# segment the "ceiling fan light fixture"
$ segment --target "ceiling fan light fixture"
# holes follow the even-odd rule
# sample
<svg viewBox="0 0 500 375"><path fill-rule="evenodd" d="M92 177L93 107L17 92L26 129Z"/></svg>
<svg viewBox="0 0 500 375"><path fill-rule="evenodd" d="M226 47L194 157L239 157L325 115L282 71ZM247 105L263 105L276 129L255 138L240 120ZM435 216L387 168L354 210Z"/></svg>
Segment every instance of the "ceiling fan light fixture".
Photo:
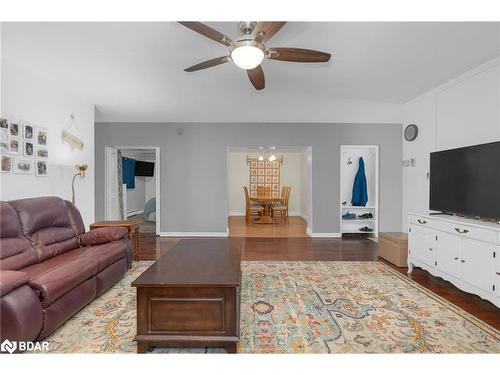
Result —
<svg viewBox="0 0 500 375"><path fill-rule="evenodd" d="M264 46L256 41L251 40L237 41L235 45L231 50L230 55L232 60L236 65L242 69L251 70L255 68L260 65L265 56L264 51Z"/></svg>

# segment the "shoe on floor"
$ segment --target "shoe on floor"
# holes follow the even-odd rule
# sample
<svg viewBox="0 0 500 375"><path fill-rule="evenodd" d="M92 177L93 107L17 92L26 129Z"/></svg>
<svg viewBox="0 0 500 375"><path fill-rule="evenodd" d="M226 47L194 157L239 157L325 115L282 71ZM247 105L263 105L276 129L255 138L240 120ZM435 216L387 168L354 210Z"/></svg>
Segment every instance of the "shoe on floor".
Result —
<svg viewBox="0 0 500 375"><path fill-rule="evenodd" d="M353 213L348 212L341 216L345 220L355 220L357 217L358 216L354 213Z"/></svg>
<svg viewBox="0 0 500 375"><path fill-rule="evenodd" d="M364 213L366 214L358 215L358 219L372 219L373 217L372 213Z"/></svg>
<svg viewBox="0 0 500 375"><path fill-rule="evenodd" d="M361 228L360 227L359 231L364 232L373 232L373 229L366 226L365 226Z"/></svg>

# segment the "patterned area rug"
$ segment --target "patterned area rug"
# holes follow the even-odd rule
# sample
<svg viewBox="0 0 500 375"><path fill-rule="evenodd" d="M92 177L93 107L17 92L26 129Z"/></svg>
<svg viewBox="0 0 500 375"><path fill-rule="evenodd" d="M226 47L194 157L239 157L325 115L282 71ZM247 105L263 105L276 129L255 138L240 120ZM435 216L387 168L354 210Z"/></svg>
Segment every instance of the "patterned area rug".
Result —
<svg viewBox="0 0 500 375"><path fill-rule="evenodd" d="M243 282L241 301L241 340L238 352L247 353L488 353L500 353L500 332L379 262L242 262ZM133 340L136 332L135 290L129 284L153 262L138 262L120 282L73 317L47 340L51 352L106 353L135 353L136 346ZM213 352L225 352L221 349L155 349L154 352L194 353Z"/></svg>

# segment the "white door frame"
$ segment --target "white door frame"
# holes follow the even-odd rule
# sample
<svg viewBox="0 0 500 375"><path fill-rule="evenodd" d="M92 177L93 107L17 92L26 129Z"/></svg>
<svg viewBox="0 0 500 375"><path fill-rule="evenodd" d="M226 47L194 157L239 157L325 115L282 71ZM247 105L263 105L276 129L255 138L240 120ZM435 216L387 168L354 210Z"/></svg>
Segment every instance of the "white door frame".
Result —
<svg viewBox="0 0 500 375"><path fill-rule="evenodd" d="M276 146L276 148L281 150L288 149L299 149L305 151L307 158L308 180L308 185L309 194L308 201L309 209L307 215L307 223L306 234L311 237L313 236L313 186L312 179L313 181L312 158L312 146ZM229 169L229 154L233 148L247 148L249 149L248 153L252 153L256 146L226 146L226 200L225 198L226 205L226 215L227 233L229 233L228 219L230 215L229 206L229 186L230 182ZM254 151L257 153L259 151Z"/></svg>
<svg viewBox="0 0 500 375"><path fill-rule="evenodd" d="M146 149L155 151L155 171L156 203L156 236L160 235L161 221L161 184L160 151L160 147L154 146L131 146L113 145L105 146L105 212L105 220L107 220L108 210L107 211L108 203L108 193L107 195L109 181L108 180L108 174L107 168L108 162L107 157L108 153L107 148L114 148L119 150L123 150L125 149L129 150Z"/></svg>

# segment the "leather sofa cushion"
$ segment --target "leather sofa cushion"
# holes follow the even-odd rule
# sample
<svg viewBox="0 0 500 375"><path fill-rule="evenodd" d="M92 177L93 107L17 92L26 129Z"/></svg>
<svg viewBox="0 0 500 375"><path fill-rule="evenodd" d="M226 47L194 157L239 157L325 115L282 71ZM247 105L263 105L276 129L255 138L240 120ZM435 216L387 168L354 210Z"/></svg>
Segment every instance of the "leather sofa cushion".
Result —
<svg viewBox="0 0 500 375"><path fill-rule="evenodd" d="M17 271L2 271L0 274L0 296L4 296L13 290L23 285L28 283L29 279L25 273Z"/></svg>
<svg viewBox="0 0 500 375"><path fill-rule="evenodd" d="M0 269L5 270L17 270L21 268L37 262L38 261L38 257L30 243L23 235L22 230L21 223L17 214L13 207L8 202L0 202L0 260L1 258Z"/></svg>
<svg viewBox="0 0 500 375"><path fill-rule="evenodd" d="M122 227L104 227L102 228L98 228L90 231L81 235L80 236L80 245L83 246L104 244L107 243L124 238L128 233L127 229Z"/></svg>
<svg viewBox="0 0 500 375"><path fill-rule="evenodd" d="M71 227L67 206L62 198L54 197L37 197L39 198L22 199L9 202L17 212L19 216L24 234L30 239L32 234L41 229L51 227Z"/></svg>
<svg viewBox="0 0 500 375"><path fill-rule="evenodd" d="M71 226L77 236L85 232L85 227L83 221L79 212L75 205L68 201L64 201L68 209L68 213Z"/></svg>
<svg viewBox="0 0 500 375"><path fill-rule="evenodd" d="M96 275L98 267L96 260L86 256L85 262L79 259L66 263L54 268L50 268L45 272L30 280L29 284L39 295L43 307L47 307L54 301L76 287L80 284Z"/></svg>
<svg viewBox="0 0 500 375"><path fill-rule="evenodd" d="M83 248L84 252L84 256L89 257L96 260L98 264L98 273L110 265L121 259L126 258L128 250L128 246L126 241L114 241L109 243L101 245L91 246Z"/></svg>

